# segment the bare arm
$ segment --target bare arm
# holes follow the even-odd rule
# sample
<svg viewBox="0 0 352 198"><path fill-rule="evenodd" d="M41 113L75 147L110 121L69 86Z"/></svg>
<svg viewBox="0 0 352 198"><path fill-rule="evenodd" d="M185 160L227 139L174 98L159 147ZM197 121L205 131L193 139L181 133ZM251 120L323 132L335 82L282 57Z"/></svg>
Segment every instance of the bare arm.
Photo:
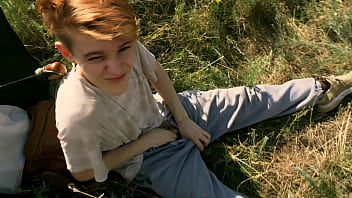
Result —
<svg viewBox="0 0 352 198"><path fill-rule="evenodd" d="M190 119L188 115L180 101L176 93L175 89L170 80L167 74L160 64L161 63L157 62L154 70L158 78L157 82L152 82L153 85L158 92L161 96L168 107L171 111L178 125L180 132L183 137L191 139L197 146L203 152L205 146L209 145L210 139L210 134L206 132Z"/></svg>
<svg viewBox="0 0 352 198"><path fill-rule="evenodd" d="M103 155L103 160L107 168L110 170L117 167L124 162L145 151L153 147L156 147L172 141L176 140L176 134L170 131L158 128L156 128L144 134L138 139L127 144L110 151L105 152ZM74 178L79 181L86 181L94 178L94 170L90 169L80 172L71 173Z"/></svg>

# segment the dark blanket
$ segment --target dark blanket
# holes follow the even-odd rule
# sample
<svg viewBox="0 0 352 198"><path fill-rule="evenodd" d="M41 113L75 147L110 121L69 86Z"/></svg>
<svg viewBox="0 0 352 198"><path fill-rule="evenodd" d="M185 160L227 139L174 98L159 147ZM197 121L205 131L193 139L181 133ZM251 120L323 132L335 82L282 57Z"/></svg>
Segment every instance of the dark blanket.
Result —
<svg viewBox="0 0 352 198"><path fill-rule="evenodd" d="M9 24L1 8L0 9L0 79L0 86L8 83L34 74L35 68L41 67L37 61L31 56ZM11 105L20 107L26 109L31 105L35 104L39 101L48 98L48 81L39 80L36 78L32 78L12 85L0 88L0 105Z"/></svg>

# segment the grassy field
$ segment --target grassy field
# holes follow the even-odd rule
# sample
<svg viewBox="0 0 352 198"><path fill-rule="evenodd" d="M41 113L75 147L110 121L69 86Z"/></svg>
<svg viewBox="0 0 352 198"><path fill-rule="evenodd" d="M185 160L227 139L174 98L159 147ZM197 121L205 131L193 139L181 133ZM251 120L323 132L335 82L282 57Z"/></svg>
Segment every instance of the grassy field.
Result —
<svg viewBox="0 0 352 198"><path fill-rule="evenodd" d="M187 89L208 89L260 84L279 84L291 79L342 74L352 70L352 0L322 0L318 1L302 0L131 0L137 16L140 27L140 39L156 56L167 70L178 92ZM209 167L228 186L251 197L272 198L276 197L289 198L301 197L306 198L324 197L331 198L352 198L352 156L351 115L352 107L349 96L336 110L327 114L316 113L311 107L289 116L265 121L229 134L216 141L202 153ZM9 0L0 2L11 24L31 53L43 64L62 60L53 47L53 39L48 36L36 13L33 1L17 0ZM138 188L117 177L113 177L107 183L88 191L97 196L104 192L107 197L156 197L153 193ZM32 191L38 197L61 197L61 192L44 183L33 182L32 187L25 191ZM86 197L77 193L74 197Z"/></svg>

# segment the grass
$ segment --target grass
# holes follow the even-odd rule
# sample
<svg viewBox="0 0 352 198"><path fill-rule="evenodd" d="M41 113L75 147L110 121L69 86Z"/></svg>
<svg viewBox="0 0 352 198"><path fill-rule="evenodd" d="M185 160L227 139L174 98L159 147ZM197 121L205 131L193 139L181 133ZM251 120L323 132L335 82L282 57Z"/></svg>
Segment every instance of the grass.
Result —
<svg viewBox="0 0 352 198"><path fill-rule="evenodd" d="M135 9L140 27L140 38L164 65L178 91L189 89L208 89L257 84L277 84L296 78L346 73L352 69L352 2L325 0L318 1L298 0L206 0L193 1L189 0L130 0ZM314 197L343 198L352 197L352 160L351 113L352 109L349 96L339 108L328 114L320 114L308 108L289 116L265 121L242 129L222 137L207 148L202 154L208 166L226 185L251 197L283 197L287 198L302 197L310 198ZM48 36L45 30L40 24L40 19L35 13L33 1L9 0L0 3L14 28L30 52L43 64L54 61L63 61L53 48L53 39ZM156 197L153 193L136 187L113 175L106 184L89 191L97 196L103 192L109 197ZM59 197L61 193L44 183L34 182L29 191L33 191L37 197ZM76 193L76 197L85 197Z"/></svg>

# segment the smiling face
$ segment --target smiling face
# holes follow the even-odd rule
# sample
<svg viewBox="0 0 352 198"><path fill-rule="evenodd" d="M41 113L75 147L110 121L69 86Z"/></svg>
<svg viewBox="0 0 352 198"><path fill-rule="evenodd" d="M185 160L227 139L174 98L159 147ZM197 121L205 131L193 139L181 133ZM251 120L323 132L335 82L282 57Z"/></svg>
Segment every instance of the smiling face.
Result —
<svg viewBox="0 0 352 198"><path fill-rule="evenodd" d="M133 37L126 37L115 39L111 41L102 40L98 40L84 34L76 32L72 32L70 36L72 41L72 46L69 52L62 43L58 42L55 45L64 57L71 62L78 64L77 69L78 74L97 87L106 92L113 95L119 95L125 93L128 87L128 83L132 67L135 60L136 52L135 45L136 39Z"/></svg>

